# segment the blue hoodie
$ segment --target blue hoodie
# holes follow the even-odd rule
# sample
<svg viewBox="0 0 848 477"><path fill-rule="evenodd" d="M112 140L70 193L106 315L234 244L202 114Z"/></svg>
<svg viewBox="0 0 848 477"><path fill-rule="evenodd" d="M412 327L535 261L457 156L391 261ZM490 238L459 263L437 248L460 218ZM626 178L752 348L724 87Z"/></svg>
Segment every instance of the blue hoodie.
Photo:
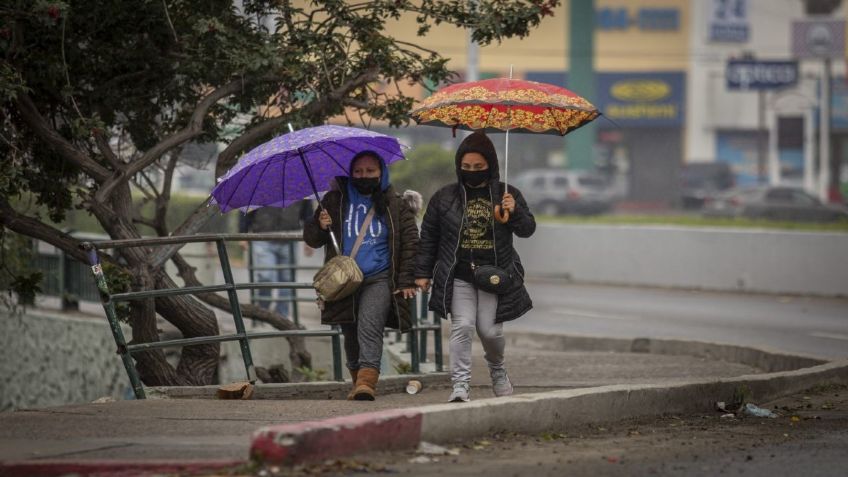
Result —
<svg viewBox="0 0 848 477"><path fill-rule="evenodd" d="M357 264L365 277L372 276L389 268L391 259L389 251L388 232L386 217L382 217L375 213L371 223L364 233L365 235L355 258ZM342 243L343 254L349 256L360 228L372 204L370 196L362 196L348 180L347 187L348 204L344 214L344 221L342 229ZM388 167L380 157L381 171L381 189L385 192L390 184Z"/></svg>

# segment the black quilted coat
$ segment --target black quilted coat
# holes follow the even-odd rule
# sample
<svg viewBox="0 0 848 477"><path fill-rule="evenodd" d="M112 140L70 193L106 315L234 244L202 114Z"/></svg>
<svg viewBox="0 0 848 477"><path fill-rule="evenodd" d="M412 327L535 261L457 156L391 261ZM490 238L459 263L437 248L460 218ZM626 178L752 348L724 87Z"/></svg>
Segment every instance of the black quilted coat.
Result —
<svg viewBox="0 0 848 477"><path fill-rule="evenodd" d="M460 233L464 218L466 206L465 188L458 182L446 186L437 191L430 200L422 223L418 255L416 259L415 278L431 278L431 290L429 309L445 318L451 311L454 271L457 260L456 253L459 247ZM532 302L524 284L524 271L517 253L513 247L513 236L528 237L534 233L536 226L535 220L519 190L509 185L509 191L515 199L516 207L506 224L502 224L495 219L493 229L495 254L498 266L510 272L513 277L513 285L507 292L499 296L495 323L513 320L523 315L532 308ZM493 204L500 204L505 183L499 181L499 170L495 150L488 138L480 131L467 137L456 152L456 167L458 176L461 158L468 152L477 152L483 155L488 162L490 174L489 188Z"/></svg>
<svg viewBox="0 0 848 477"><path fill-rule="evenodd" d="M418 230L415 221L415 211L407 201L390 186L384 193L388 199L387 216L389 246L392 252L389 280L392 292L392 311L385 326L407 332L411 326L410 305L411 301L394 292L404 288L414 288L414 263L418 242ZM348 177L336 177L340 189L327 192L321 202L333 220L332 227L337 240L342 238L343 212L346 208L347 200L346 194ZM325 303L321 316L321 324L332 325L354 322L355 318L355 294L337 301ZM321 209L317 208L313 220L308 221L304 228L304 241L313 248L325 247L325 262L336 255L329 233L321 229L318 223L318 215Z"/></svg>

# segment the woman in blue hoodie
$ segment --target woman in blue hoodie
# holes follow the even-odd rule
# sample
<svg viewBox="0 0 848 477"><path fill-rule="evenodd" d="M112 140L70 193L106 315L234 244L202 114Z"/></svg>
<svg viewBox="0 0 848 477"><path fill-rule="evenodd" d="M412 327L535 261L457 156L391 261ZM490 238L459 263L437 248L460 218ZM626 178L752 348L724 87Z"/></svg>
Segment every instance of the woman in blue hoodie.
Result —
<svg viewBox="0 0 848 477"><path fill-rule="evenodd" d="M337 254L330 240L330 228L341 241L342 254L349 256L369 210L374 209L373 219L364 231L360 248L354 257L364 276L364 280L357 292L341 300L324 303L321 314L322 325L340 325L344 336L346 360L354 385L348 396L350 400L374 400L381 362L383 333L385 326L407 332L412 324L408 301L416 295L413 273L418 241L418 231L415 218L421 203L420 195L409 190L400 196L390 184L388 168L380 155L373 151L364 151L355 156L350 165L350 177L342 176L336 178L338 188L326 193L312 220L305 224L304 239L313 248L325 246L325 262Z"/></svg>

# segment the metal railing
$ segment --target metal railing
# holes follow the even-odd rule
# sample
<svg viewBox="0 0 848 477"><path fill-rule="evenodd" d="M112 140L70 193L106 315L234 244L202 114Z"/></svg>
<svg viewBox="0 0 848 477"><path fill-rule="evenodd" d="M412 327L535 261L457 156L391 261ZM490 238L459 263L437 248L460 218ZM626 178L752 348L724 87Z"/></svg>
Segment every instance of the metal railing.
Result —
<svg viewBox="0 0 848 477"><path fill-rule="evenodd" d="M407 336L407 348L410 353L411 369L414 374L420 373L420 364L428 361L427 352L427 334L429 330L433 332L435 372L443 372L443 357L441 327L441 318L433 313L433 321L428 323L428 308L429 294L425 292L419 294L418 298L411 303L411 314L413 321L413 326Z"/></svg>
<svg viewBox="0 0 848 477"><path fill-rule="evenodd" d="M277 272L287 270L291 270L292 281L296 280L296 274L298 270L312 270L317 271L320 267L316 266L300 265L297 262L296 246L294 241L287 242L290 263L286 264L270 265L258 265L254 263L253 240L248 245L247 255L248 259L248 273L250 282L256 282L255 277L256 272L272 271ZM314 303L314 298L304 297L298 297L297 289L291 289L291 295L279 297L265 296L260 293L251 292L251 303L266 305L270 309L275 309L277 303L288 303L291 317L296 326L300 324L299 308L298 303L303 302Z"/></svg>
<svg viewBox="0 0 848 477"><path fill-rule="evenodd" d="M138 373L132 361L132 354L156 349L233 341L239 341L247 377L250 382L255 382L256 376L249 341L253 339L263 339L293 336L308 337L332 337L333 376L336 381L343 381L341 358L341 329L336 326L329 330L283 330L250 333L246 331L237 294L237 290L275 289L312 289L312 283L287 282L235 283L226 245L229 241L302 241L301 232L280 232L276 233L230 234L206 234L138 239L85 242L80 245L87 254L102 305L105 311L120 356L137 399L145 399L145 392ZM139 291L114 294L110 293L97 250L193 243L215 242L225 284ZM167 296L221 292L228 292L230 308L236 330L235 334L188 338L127 345L114 305L119 302ZM420 362L427 360L427 332L434 331L436 370L443 371L440 318L434 316L433 324L427 324L427 294L422 294L420 300L411 302L413 322L408 338L412 372L420 374Z"/></svg>

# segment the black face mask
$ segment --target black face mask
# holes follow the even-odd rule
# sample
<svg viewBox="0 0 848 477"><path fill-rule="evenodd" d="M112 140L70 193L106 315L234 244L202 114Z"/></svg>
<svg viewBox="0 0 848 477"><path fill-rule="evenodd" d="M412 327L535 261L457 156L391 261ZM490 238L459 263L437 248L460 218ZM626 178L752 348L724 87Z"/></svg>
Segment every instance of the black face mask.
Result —
<svg viewBox="0 0 848 477"><path fill-rule="evenodd" d="M351 183L353 186L360 194L367 195L371 194L377 191L380 185L380 178L366 178L351 178Z"/></svg>
<svg viewBox="0 0 848 477"><path fill-rule="evenodd" d="M490 178L490 172L487 168L486 170L472 171L464 170L460 170L460 175L462 182L472 187L476 187L479 186L485 182Z"/></svg>

